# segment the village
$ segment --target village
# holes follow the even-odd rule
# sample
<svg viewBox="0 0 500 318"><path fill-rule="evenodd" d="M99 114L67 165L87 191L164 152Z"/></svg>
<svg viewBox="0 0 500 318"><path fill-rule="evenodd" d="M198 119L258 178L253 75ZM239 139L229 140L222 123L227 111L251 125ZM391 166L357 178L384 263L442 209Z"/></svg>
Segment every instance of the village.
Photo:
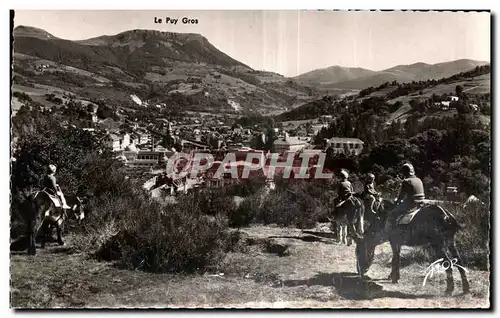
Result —
<svg viewBox="0 0 500 318"><path fill-rule="evenodd" d="M246 154L251 153L261 153L266 159L265 167L270 164L272 152L256 149L255 144L268 142L266 132L261 126L243 127L239 124L228 125L216 116L199 116L176 121L159 118L155 121L147 122L132 121L125 117L125 124L115 121L111 118L99 119L97 115L98 105L93 105L87 108L92 127L83 129L89 131L105 130L108 136L108 145L125 164L129 178L147 179L143 187L150 191L153 197L166 193L172 195L198 188L220 188L234 183L245 182L241 177L241 173L246 164ZM356 138L344 138L336 137L326 140L322 146L314 145L313 140L321 128L325 127L334 119L330 114L320 117L317 124L283 125L279 128L273 128L274 138L272 143L273 153L279 155L279 160L291 165L292 175L298 173L302 164L301 153L309 157L309 168L317 168L319 153L325 153L329 147L335 154L359 155L363 148L363 141ZM210 153L216 159L211 168L194 178L187 177L176 180L170 177L166 170L167 161L179 152L193 156L193 153ZM227 173L214 177L214 173L227 153L234 153L236 160L235 165L240 174L240 178L233 178ZM258 170L250 176L264 176L256 179L265 182L265 176ZM284 172L278 169L274 176L279 178Z"/></svg>

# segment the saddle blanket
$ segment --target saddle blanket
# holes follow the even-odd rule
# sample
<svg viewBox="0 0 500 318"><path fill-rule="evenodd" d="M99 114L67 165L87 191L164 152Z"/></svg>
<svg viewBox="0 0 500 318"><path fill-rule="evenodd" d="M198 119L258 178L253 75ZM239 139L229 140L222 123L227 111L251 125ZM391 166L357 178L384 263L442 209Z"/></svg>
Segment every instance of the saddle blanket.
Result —
<svg viewBox="0 0 500 318"><path fill-rule="evenodd" d="M410 223L418 212L419 212L421 208L419 207L415 208L414 208L407 213L403 214L402 216L398 217L397 222L398 225L406 225Z"/></svg>

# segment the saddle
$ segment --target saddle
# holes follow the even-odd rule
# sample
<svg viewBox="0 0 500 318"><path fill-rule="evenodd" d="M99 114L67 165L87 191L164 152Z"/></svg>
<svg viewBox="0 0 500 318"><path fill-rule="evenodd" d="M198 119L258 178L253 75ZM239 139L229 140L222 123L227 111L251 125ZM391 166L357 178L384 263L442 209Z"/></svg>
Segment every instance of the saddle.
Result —
<svg viewBox="0 0 500 318"><path fill-rule="evenodd" d="M350 196L350 197L337 203L336 206L336 208L338 208L345 204L347 201L351 201L353 198L353 196Z"/></svg>
<svg viewBox="0 0 500 318"><path fill-rule="evenodd" d="M398 217L397 216L396 223L398 225L408 225L413 219L418 212L426 205L425 202L417 202L415 206L402 215Z"/></svg>
<svg viewBox="0 0 500 318"><path fill-rule="evenodd" d="M40 191L39 191L35 197L41 192L45 193L51 200L56 208L62 208L63 205L61 200L58 196L54 194L50 191L45 188Z"/></svg>

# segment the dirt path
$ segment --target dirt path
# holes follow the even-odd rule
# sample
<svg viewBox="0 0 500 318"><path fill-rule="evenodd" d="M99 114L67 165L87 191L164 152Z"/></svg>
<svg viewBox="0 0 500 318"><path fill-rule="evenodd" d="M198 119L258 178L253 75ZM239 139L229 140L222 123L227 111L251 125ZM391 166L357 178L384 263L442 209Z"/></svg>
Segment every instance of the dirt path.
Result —
<svg viewBox="0 0 500 318"><path fill-rule="evenodd" d="M382 307L403 308L457 308L489 308L489 272L469 270L469 279L471 283L471 294L461 295L461 285L458 273L454 275L457 280L453 296L444 298L444 274L435 276L423 287L423 281L427 264L415 264L407 265L409 248L403 251L403 265L400 283L392 284L385 279L390 271L390 248L384 244L377 249L373 266L367 274L374 281L363 284L355 274L354 247L337 244L330 237L332 233L320 233L316 230L304 233L299 230L268 227L255 227L243 230L252 245L239 252L230 252L216 273L186 276L169 274L155 274L117 269L110 264L93 260L79 254L72 254L70 248L51 246L34 257L21 253L11 255L11 304L15 307L212 307L225 308L353 308Z"/></svg>

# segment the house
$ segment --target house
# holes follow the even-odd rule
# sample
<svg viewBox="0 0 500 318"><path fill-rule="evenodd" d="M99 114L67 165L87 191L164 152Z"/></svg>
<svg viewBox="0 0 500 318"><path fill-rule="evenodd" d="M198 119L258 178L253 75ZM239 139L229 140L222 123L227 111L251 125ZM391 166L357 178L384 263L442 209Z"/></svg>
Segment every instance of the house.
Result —
<svg viewBox="0 0 500 318"><path fill-rule="evenodd" d="M165 162L166 160L165 152L155 151L139 150L135 145L131 144L132 145L127 146L123 152L124 157L126 166L134 168L145 167L155 167Z"/></svg>
<svg viewBox="0 0 500 318"><path fill-rule="evenodd" d="M141 144L145 144L150 142L151 138L149 134L142 132L134 132L130 137L130 142L128 143Z"/></svg>
<svg viewBox="0 0 500 318"><path fill-rule="evenodd" d="M112 149L114 151L119 151L121 150L120 145L120 138L118 135L114 134L110 134L109 136L109 140L108 144Z"/></svg>
<svg viewBox="0 0 500 318"><path fill-rule="evenodd" d="M450 100L453 101L458 101L459 99L459 97L455 96L450 96Z"/></svg>
<svg viewBox="0 0 500 318"><path fill-rule="evenodd" d="M469 104L469 106L471 109L472 110L475 112L477 112L479 110L479 106L476 104Z"/></svg>
<svg viewBox="0 0 500 318"><path fill-rule="evenodd" d="M180 140L183 149L184 148L194 150L202 150L209 149L209 146L200 142L191 140L183 139Z"/></svg>
<svg viewBox="0 0 500 318"><path fill-rule="evenodd" d="M444 110L449 110L450 106L450 101L442 101L441 104L441 109Z"/></svg>
<svg viewBox="0 0 500 318"><path fill-rule="evenodd" d="M309 142L310 138L306 137L289 137L287 133L285 133L285 136L274 141L274 145L275 151L278 153L291 152L297 152L309 146Z"/></svg>
<svg viewBox="0 0 500 318"><path fill-rule="evenodd" d="M357 155L361 153L363 148L364 142L357 138L348 138L334 137L327 140L327 148L331 148L336 154Z"/></svg>
<svg viewBox="0 0 500 318"><path fill-rule="evenodd" d="M332 121L333 120L333 116L331 115L323 115L319 117L319 122L328 123Z"/></svg>
<svg viewBox="0 0 500 318"><path fill-rule="evenodd" d="M125 133L121 134L117 134L120 140L120 147L122 150L126 148L129 144L130 146L130 135L128 133Z"/></svg>

